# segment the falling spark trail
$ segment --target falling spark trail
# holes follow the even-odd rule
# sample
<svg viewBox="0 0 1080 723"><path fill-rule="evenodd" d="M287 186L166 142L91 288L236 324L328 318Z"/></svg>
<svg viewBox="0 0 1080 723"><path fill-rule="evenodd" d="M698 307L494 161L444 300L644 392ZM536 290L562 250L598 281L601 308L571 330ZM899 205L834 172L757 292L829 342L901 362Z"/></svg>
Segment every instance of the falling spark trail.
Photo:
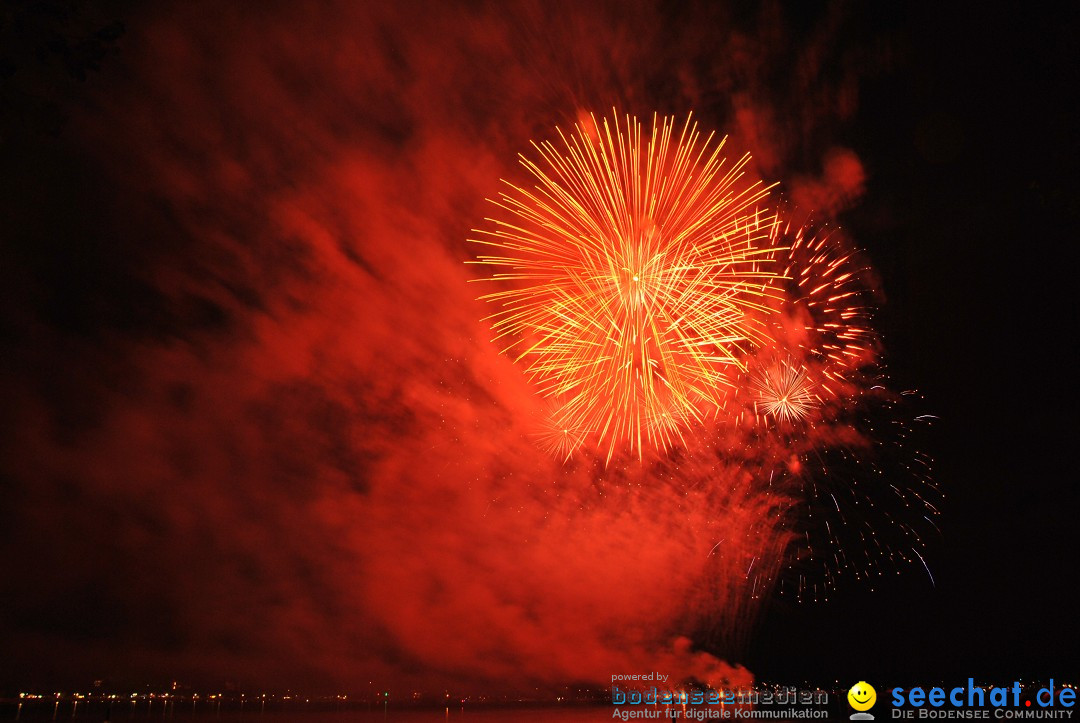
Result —
<svg viewBox="0 0 1080 723"><path fill-rule="evenodd" d="M918 556L924 567L931 581L932 585L936 588L936 583L934 579L930 570L921 554L917 550L913 549L911 550Z"/></svg>

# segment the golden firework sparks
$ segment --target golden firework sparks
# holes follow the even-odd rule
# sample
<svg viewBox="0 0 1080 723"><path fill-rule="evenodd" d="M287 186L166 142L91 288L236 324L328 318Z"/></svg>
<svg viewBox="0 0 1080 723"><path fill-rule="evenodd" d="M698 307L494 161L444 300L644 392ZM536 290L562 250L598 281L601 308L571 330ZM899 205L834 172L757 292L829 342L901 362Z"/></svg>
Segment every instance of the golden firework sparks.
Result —
<svg viewBox="0 0 1080 723"><path fill-rule="evenodd" d="M525 367L542 394L559 402L567 429L591 429L609 458L620 445L641 456L648 445L662 450L681 437L688 423L699 420L723 403L723 387L733 385L747 347L765 338L763 318L771 312L767 297L780 293L771 282L779 275L770 238L776 218L757 209L768 189L744 178L749 155L729 164L711 133L704 140L690 117L678 128L673 119L654 117L650 129L630 116L575 126L571 134L558 133L562 144L533 144L539 160L520 159L535 183L531 188L510 184L494 203L501 211L471 240L489 249L474 262L494 268L489 280L504 288L480 297L500 307L490 318L496 337Z"/></svg>
<svg viewBox="0 0 1080 723"><path fill-rule="evenodd" d="M752 378L751 383L757 408L763 413L783 422L793 423L807 418L811 411L820 406L820 401L814 390L814 385L808 376L805 368L789 361L780 361L760 369Z"/></svg>

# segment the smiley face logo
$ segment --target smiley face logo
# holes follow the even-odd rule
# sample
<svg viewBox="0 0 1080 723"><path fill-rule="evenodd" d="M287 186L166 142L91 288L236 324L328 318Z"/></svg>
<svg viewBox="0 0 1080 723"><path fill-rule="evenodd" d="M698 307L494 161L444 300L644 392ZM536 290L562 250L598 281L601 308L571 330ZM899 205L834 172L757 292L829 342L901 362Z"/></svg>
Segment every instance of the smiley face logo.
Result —
<svg viewBox="0 0 1080 723"><path fill-rule="evenodd" d="M852 708L858 711L866 711L873 707L876 701L876 691L872 686L864 681L858 681L848 692L848 701Z"/></svg>

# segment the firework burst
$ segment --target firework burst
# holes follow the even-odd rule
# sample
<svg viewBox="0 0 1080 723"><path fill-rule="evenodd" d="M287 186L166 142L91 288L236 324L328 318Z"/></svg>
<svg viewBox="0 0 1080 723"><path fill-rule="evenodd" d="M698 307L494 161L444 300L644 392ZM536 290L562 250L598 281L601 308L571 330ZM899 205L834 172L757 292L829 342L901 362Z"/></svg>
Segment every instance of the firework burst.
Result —
<svg viewBox="0 0 1080 723"><path fill-rule="evenodd" d="M501 212L471 239L491 250L475 262L495 269L489 280L502 288L481 297L500 307L490 319L497 338L525 367L543 395L557 400L566 429L590 430L609 458L619 446L641 456L648 447L663 449L682 439L687 426L722 405L724 391L743 369L746 350L767 337L763 319L777 290L772 280L779 274L770 237L776 218L757 209L768 190L743 178L748 156L729 164L711 134L703 140L690 118L679 129L671 118L654 118L650 129L629 117L575 126L573 134L559 133L561 144L533 144L539 160L520 159L535 183L529 188L511 184L494 202Z"/></svg>
<svg viewBox="0 0 1080 723"><path fill-rule="evenodd" d="M814 392L814 384L810 379L805 368L790 361L780 361L761 369L753 376L751 382L756 404L760 411L782 422L793 423L806 420L812 411L820 405L820 400Z"/></svg>
<svg viewBox="0 0 1080 723"><path fill-rule="evenodd" d="M859 392L831 421L821 424L813 436L795 442L792 456L775 465L777 483L796 503L790 510L789 527L795 534L788 552L788 571L781 579L780 593L804 601L824 601L846 580L865 582L872 588L881 576L900 573L906 565L925 571L932 585L934 581L925 560L929 538L936 534L942 496L930 473L931 459L919 450L918 438L925 434L934 417L914 412L919 400L914 392L895 393L878 384Z"/></svg>
<svg viewBox="0 0 1080 723"><path fill-rule="evenodd" d="M570 418L562 408L554 407L546 414L540 428L534 435L538 445L553 457L563 461L567 461L586 443L591 431L577 426L574 419Z"/></svg>

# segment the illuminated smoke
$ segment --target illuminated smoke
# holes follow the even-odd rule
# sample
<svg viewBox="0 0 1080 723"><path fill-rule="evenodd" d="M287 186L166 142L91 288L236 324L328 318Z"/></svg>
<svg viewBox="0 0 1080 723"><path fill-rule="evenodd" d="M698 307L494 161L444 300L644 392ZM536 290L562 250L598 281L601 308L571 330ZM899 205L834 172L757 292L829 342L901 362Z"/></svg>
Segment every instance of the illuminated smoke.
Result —
<svg viewBox="0 0 1080 723"><path fill-rule="evenodd" d="M834 336L825 298L772 280L751 323L730 319L742 340L723 353L730 375L711 363L684 397L660 391L632 422L643 443L596 452L578 438L604 432L594 416L552 417L522 368L489 343L488 305L477 303L467 239L529 139L584 118L580 107L699 113L704 126L731 130L730 146L751 151L745 178L783 179L794 196L835 210L858 199L862 171L854 154L829 147L837 122L850 119L863 60L835 81L822 72L835 45L829 31L777 40L740 31L721 3L682 18L647 4L578 5L571 14L543 3L481 6L342 3L309 7L183 3L142 8L88 102L73 111L69 130L103 210L86 222L96 242L62 250L56 266L79 271L72 312L82 326L51 322L46 305L5 315L23 344L4 357L4 407L13 421L4 437L5 548L12 567L2 631L16 668L114 671L140 680L177 674L283 685L350 686L370 680L398 689L529 687L578 681L603 685L613 672L666 668L680 678L748 680L738 663L748 626L793 553L802 576L820 568L796 542L808 535L817 558L834 554L819 508L835 494L847 525L839 547L867 570L864 518L911 559L894 503L865 517L863 499L895 500L859 483L859 498L813 467L813 451L828 443L827 457L863 450L886 430L860 431L839 414L862 420L858 390L877 384L859 370L876 349ZM824 392L814 423L790 452L790 430L761 428L741 379L761 361L754 350L785 351ZM735 249L788 247L767 212L746 225L729 224ZM769 78L787 75L794 46L802 69L791 98L770 93ZM785 173L795 158L827 156L823 178ZM543 425L563 430L550 455L536 446ZM779 276L786 264L782 250L761 261L761 272ZM650 431L671 454L645 454ZM714 374L723 393L699 383Z"/></svg>

